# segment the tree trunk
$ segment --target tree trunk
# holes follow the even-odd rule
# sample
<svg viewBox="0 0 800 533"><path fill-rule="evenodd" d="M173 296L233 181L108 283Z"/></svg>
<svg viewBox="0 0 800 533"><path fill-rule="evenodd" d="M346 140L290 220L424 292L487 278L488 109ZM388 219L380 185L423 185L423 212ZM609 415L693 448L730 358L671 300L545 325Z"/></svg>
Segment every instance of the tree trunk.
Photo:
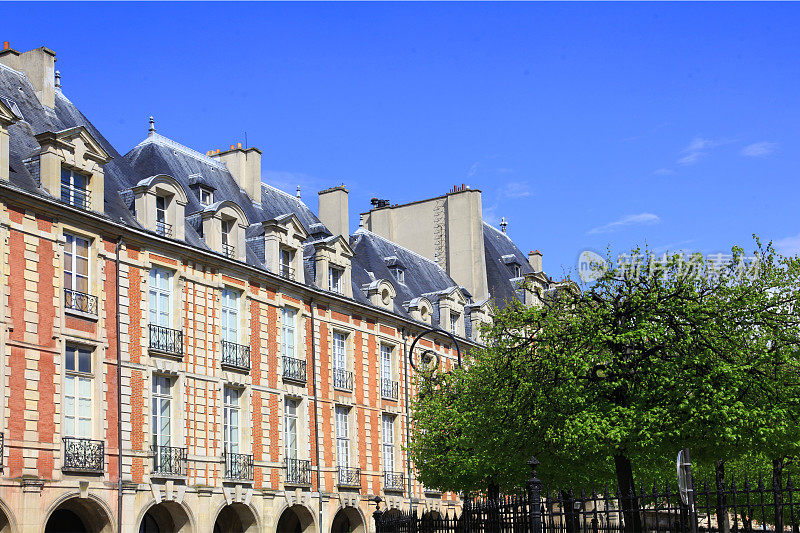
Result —
<svg viewBox="0 0 800 533"><path fill-rule="evenodd" d="M561 491L565 524L565 533L576 533L580 532L579 514L575 509L575 499L572 491Z"/></svg>
<svg viewBox="0 0 800 533"><path fill-rule="evenodd" d="M625 533L642 533L642 524L638 501L636 494L631 462L627 456L621 455L615 455L614 458L617 481L619 492L619 499L624 521L624 529Z"/></svg>
<svg viewBox="0 0 800 533"><path fill-rule="evenodd" d="M494 480L490 480L488 488L488 511L487 515L489 527L485 530L489 533L499 533L501 529L500 524L500 519L499 506L500 502L499 487Z"/></svg>
<svg viewBox="0 0 800 533"><path fill-rule="evenodd" d="M726 485L725 474L725 463L721 460L717 460L715 467L715 471L717 498L717 507L716 511L717 517L717 526L720 533L730 533L730 522L727 507L727 500L725 490Z"/></svg>
<svg viewBox="0 0 800 533"><path fill-rule="evenodd" d="M783 505L782 482L782 472L784 464L784 457L780 457L772 460L773 472L772 484L775 508L775 531L783 531L784 520L783 519Z"/></svg>

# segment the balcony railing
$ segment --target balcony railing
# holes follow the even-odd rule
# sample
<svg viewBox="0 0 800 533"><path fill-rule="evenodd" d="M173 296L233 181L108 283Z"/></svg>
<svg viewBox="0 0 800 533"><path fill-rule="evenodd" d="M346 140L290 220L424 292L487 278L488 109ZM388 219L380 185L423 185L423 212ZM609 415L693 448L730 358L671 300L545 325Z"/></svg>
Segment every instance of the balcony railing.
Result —
<svg viewBox="0 0 800 533"><path fill-rule="evenodd" d="M295 279L295 269L287 264L279 264L279 275L285 278L290 279Z"/></svg>
<svg viewBox="0 0 800 533"><path fill-rule="evenodd" d="M62 183L61 192L61 200L70 205L83 209L89 209L90 205L90 194L88 190L69 185Z"/></svg>
<svg viewBox="0 0 800 533"><path fill-rule="evenodd" d="M383 379L381 382L381 393L383 398L391 400L397 400L399 396L399 382L387 379Z"/></svg>
<svg viewBox="0 0 800 533"><path fill-rule="evenodd" d="M170 355L179 356L183 356L183 339L182 332L180 331L153 324L149 324L149 348L152 350L165 353Z"/></svg>
<svg viewBox="0 0 800 533"><path fill-rule="evenodd" d="M359 488L361 487L361 473L360 468L340 467L338 469L338 475L337 480L339 486Z"/></svg>
<svg viewBox="0 0 800 533"><path fill-rule="evenodd" d="M151 450L153 454L153 472L159 474L173 475L182 476L186 476L187 453L187 449L183 448L166 446L152 446Z"/></svg>
<svg viewBox="0 0 800 533"><path fill-rule="evenodd" d="M305 360L299 359L293 357L283 356L283 379L292 381L305 383L307 380L307 363Z"/></svg>
<svg viewBox="0 0 800 533"><path fill-rule="evenodd" d="M312 477L311 465L309 460L290 459L288 458L285 460L286 464L286 484L299 485L310 485Z"/></svg>
<svg viewBox="0 0 800 533"><path fill-rule="evenodd" d="M65 308L74 310L93 315L97 315L98 313L97 307L98 303L98 297L70 289L64 288L65 302Z"/></svg>
<svg viewBox="0 0 800 533"><path fill-rule="evenodd" d="M254 477L253 455L233 453L226 451L222 453L225 465L225 478L232 480L237 480L252 481Z"/></svg>
<svg viewBox="0 0 800 533"><path fill-rule="evenodd" d="M404 490L404 475L402 472L384 471L384 489L387 490L401 491Z"/></svg>
<svg viewBox="0 0 800 533"><path fill-rule="evenodd" d="M250 370L250 347L222 340L221 343L221 364L247 370Z"/></svg>
<svg viewBox="0 0 800 533"><path fill-rule="evenodd" d="M164 222L156 221L156 231L158 234L168 238L172 238L172 225Z"/></svg>
<svg viewBox="0 0 800 533"><path fill-rule="evenodd" d="M333 369L333 380L334 388L342 390L351 391L353 390L353 373L342 369Z"/></svg>
<svg viewBox="0 0 800 533"><path fill-rule="evenodd" d="M103 472L104 468L104 445L103 441L82 438L64 437L64 454L62 470L86 472Z"/></svg>
<svg viewBox="0 0 800 533"><path fill-rule="evenodd" d="M235 258L235 249L233 245L231 244L222 244L222 248L223 254L224 255L229 258Z"/></svg>

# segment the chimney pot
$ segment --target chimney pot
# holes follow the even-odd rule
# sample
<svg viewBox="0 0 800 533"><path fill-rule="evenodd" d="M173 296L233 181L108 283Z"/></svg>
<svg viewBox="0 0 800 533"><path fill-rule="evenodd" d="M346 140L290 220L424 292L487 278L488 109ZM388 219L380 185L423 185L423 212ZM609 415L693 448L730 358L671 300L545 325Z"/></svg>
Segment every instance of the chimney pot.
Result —
<svg viewBox="0 0 800 533"><path fill-rule="evenodd" d="M232 144L231 146L230 146L231 151L232 150L236 147Z"/></svg>
<svg viewBox="0 0 800 533"><path fill-rule="evenodd" d="M240 142L238 143L237 144L237 148L240 149L242 148L242 143Z"/></svg>
<svg viewBox="0 0 800 533"><path fill-rule="evenodd" d="M3 44L3 49L6 50L10 49L10 45L9 41L4 41Z"/></svg>

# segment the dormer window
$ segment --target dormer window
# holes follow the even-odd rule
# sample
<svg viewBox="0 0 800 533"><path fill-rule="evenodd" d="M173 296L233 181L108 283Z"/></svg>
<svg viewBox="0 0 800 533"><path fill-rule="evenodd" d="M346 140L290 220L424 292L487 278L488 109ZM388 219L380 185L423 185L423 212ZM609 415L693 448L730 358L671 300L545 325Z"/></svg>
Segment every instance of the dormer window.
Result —
<svg viewBox="0 0 800 533"><path fill-rule="evenodd" d="M199 186L199 195L200 203L207 206L213 204L213 192L209 187Z"/></svg>
<svg viewBox="0 0 800 533"><path fill-rule="evenodd" d="M88 177L83 174L62 166L61 177L61 197L62 201L76 207L83 209L90 209L90 200L88 188Z"/></svg>
<svg viewBox="0 0 800 533"><path fill-rule="evenodd" d="M513 266L514 278L518 278L522 277L522 268L519 264L514 264Z"/></svg>
<svg viewBox="0 0 800 533"><path fill-rule="evenodd" d="M398 283L400 283L404 284L404 271L402 268L398 267L394 267L390 269L390 271L392 275Z"/></svg>
<svg viewBox="0 0 800 533"><path fill-rule="evenodd" d="M180 184L171 177L166 175L156 175L142 180L132 188L135 199L134 209L138 222L146 229L164 237L183 240L185 236L185 221L186 217L185 208L187 201L186 195Z"/></svg>
<svg viewBox="0 0 800 533"><path fill-rule="evenodd" d="M454 335L458 335L458 329L460 314L455 312L450 312L450 332Z"/></svg>
<svg viewBox="0 0 800 533"><path fill-rule="evenodd" d="M294 259L294 251L281 248L279 256L279 274L283 277L290 279L294 279L294 269L292 266Z"/></svg>
<svg viewBox="0 0 800 533"><path fill-rule="evenodd" d="M232 234L235 225L235 221L231 219L223 219L221 222L221 232L222 251L224 255L230 258L235 258L235 253L234 238Z"/></svg>
<svg viewBox="0 0 800 533"><path fill-rule="evenodd" d="M167 208L169 204L169 199L164 196L156 196L156 232L160 235L167 237L172 237L172 225L167 222Z"/></svg>
<svg viewBox="0 0 800 533"><path fill-rule="evenodd" d="M343 293L342 280L344 273L342 269L334 267L329 267L329 287L330 291L339 293Z"/></svg>

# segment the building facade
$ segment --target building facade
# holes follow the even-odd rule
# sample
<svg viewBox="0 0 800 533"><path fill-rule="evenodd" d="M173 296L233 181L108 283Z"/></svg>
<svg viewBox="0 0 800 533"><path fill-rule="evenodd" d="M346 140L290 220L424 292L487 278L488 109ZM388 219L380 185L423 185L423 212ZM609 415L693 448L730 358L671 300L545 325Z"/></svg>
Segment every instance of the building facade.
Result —
<svg viewBox="0 0 800 533"><path fill-rule="evenodd" d="M526 258L506 235L480 220L480 191L455 190L444 197L453 205L463 201L479 209L468 216L475 250L470 277L454 267L465 257L461 240L444 265L410 240L366 223L350 236L346 188L340 186L320 192L320 215L314 215L299 198L261 182L261 150L239 146L201 153L157 133L152 120L146 138L125 155L119 154L63 93L51 49L16 52L6 43L0 55L0 313L2 472L0 476L0 531L215 532L359 533L371 530L372 499L380 496L382 509L416 509L437 514L461 505L457 495L421 486L405 453L409 398L413 397L413 372L405 355L412 338L433 327L445 330L428 333L418 346L436 351L445 370L456 364L458 352L479 344L481 324L490 323L493 308L527 296L518 281L531 279L546 289L549 280L541 271L541 254Z"/></svg>

